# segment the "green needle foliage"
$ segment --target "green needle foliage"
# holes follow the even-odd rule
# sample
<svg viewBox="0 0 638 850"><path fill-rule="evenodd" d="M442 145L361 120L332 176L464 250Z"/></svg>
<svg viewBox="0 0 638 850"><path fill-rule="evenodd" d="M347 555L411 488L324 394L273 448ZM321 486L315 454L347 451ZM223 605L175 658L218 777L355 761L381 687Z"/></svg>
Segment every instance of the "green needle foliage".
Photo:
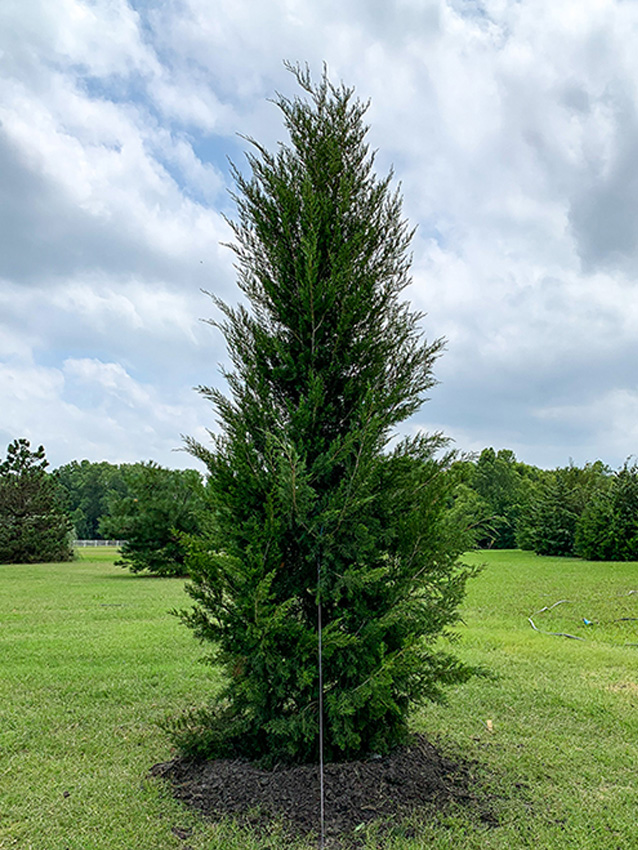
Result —
<svg viewBox="0 0 638 850"><path fill-rule="evenodd" d="M108 514L99 519L99 531L107 538L125 539L121 548L122 558L116 563L135 573L145 571L162 576L180 576L186 573L185 561L186 551L184 536L198 533L205 502L205 490L200 473L195 470L173 470L164 468L152 462L120 466L120 473L125 493L112 490L107 495Z"/></svg>
<svg viewBox="0 0 638 850"><path fill-rule="evenodd" d="M331 86L325 74L316 86L305 69L291 68L305 94L293 99L276 97L291 141L272 154L252 140L249 178L234 170L238 219L232 224L240 286L246 306L231 307L215 299L234 369L225 373L231 396L212 388L199 388L215 407L220 425L211 450L190 439L189 450L208 465L213 504L207 538L193 541L188 565L195 608L181 616L201 640L210 641L228 677L223 701L184 720L177 737L184 749L206 756L242 755L272 762L316 759L318 751L318 602L323 612L325 757L335 759L385 752L406 739L409 707L425 699L441 699L444 686L464 680L471 672L437 644L455 620L470 570L457 562L467 542L448 517L451 477L445 473L452 454L438 458L447 440L420 434L389 446L397 425L419 409L434 381L431 369L443 342L426 343L419 328L420 317L400 295L409 283L411 230L403 218L400 193L390 189L392 174L378 180L365 138L364 106L348 88Z"/></svg>
<svg viewBox="0 0 638 850"><path fill-rule="evenodd" d="M71 544L72 530L70 520L63 506L60 490L56 480L46 471L48 465L43 445L32 451L28 439L15 439L8 447L5 460L0 463L0 563L32 563L70 560L73 555Z"/></svg>
<svg viewBox="0 0 638 850"><path fill-rule="evenodd" d="M629 561L638 559L638 465L627 462L610 479L608 487L597 491L588 503L579 521L576 531L575 546L576 554L590 560L602 560Z"/></svg>

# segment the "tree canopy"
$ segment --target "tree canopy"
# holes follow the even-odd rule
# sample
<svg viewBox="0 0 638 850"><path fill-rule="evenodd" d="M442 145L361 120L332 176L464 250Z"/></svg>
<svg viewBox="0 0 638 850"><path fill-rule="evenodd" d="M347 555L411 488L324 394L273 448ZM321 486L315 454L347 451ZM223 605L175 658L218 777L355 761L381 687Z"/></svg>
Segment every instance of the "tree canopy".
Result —
<svg viewBox="0 0 638 850"><path fill-rule="evenodd" d="M437 642L458 619L457 611L469 572L458 560L467 543L445 514L451 481L443 472L450 461L442 436L418 434L390 445L396 426L418 410L434 382L432 368L443 342L423 340L419 315L401 296L409 282L411 229L402 216L401 195L391 189L392 175L378 179L366 140L365 107L346 86L332 86L325 74L316 86L305 70L294 69L302 96L276 99L291 141L272 154L256 141L248 158L250 177L235 169L237 219L232 224L239 285L245 301L235 308L214 297L232 363L225 375L231 394L201 386L217 413L219 428L210 448L190 439L189 450L208 465L212 507L206 540L193 541L188 565L194 608L182 616L200 639L210 641L227 677L223 697L208 711L193 715L181 731L181 744L201 753L301 760L317 757L319 719L318 612L322 617L326 758L342 758L372 751L383 752L406 738L408 711L416 701L441 698L444 686L466 679L469 672Z"/></svg>
<svg viewBox="0 0 638 850"><path fill-rule="evenodd" d="M152 462L120 466L122 488L109 490L106 497L107 513L100 519L99 530L102 535L125 540L121 548L122 557L117 563L136 573L144 570L159 575L185 575L185 550L184 535L198 534L205 498L204 487L200 473L195 470L173 470L164 468Z"/></svg>
<svg viewBox="0 0 638 850"><path fill-rule="evenodd" d="M598 488L584 507L575 535L575 553L590 560L638 560L638 465L627 462L608 479L608 486Z"/></svg>
<svg viewBox="0 0 638 850"><path fill-rule="evenodd" d="M105 462L94 462L84 459L80 461L74 460L56 469L53 473L65 493L65 503L69 510L76 537L80 539L94 540L102 537L99 528L101 518L107 514L109 509L108 504L109 493L116 492L124 496L126 489L121 466Z"/></svg>
<svg viewBox="0 0 638 850"><path fill-rule="evenodd" d="M42 444L32 451L29 440L21 438L15 440L8 446L6 457L0 465L0 563L26 563L64 561L72 558L71 538L72 532L70 521L62 503L61 494L56 481L47 471L48 464Z"/></svg>

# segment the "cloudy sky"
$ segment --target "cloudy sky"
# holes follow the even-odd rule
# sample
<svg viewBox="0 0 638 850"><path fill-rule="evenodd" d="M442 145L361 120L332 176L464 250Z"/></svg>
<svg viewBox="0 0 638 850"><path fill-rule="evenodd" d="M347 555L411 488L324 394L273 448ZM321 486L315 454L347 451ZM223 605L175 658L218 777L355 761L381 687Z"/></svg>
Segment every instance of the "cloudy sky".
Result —
<svg viewBox="0 0 638 850"><path fill-rule="evenodd" d="M638 449L638 4L629 0L197 0L3 0L0 11L0 453L18 435L45 445L52 467L80 458L118 462L151 459L171 467L197 464L179 449L182 433L204 438L215 417L193 386L219 383L218 367L225 357L223 338L201 319L214 314L204 288L232 301L237 297L224 214L233 215L227 157L241 165L245 146L239 132L273 147L284 136L278 111L268 100L276 92L297 93L282 60L307 62L318 75L325 60L332 80L354 85L360 98L371 100L368 116L381 174L392 165L402 184L407 218L416 226L411 300L425 312L427 337L446 336L449 344L435 371L440 382L412 426L445 431L461 450L508 447L525 461L546 467L601 458L615 467Z"/></svg>

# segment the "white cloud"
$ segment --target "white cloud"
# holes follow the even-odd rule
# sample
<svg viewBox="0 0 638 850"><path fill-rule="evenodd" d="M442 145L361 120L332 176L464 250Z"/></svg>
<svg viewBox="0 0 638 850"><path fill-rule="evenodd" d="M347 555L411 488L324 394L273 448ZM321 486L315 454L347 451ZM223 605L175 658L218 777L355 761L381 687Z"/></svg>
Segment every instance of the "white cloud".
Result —
<svg viewBox="0 0 638 850"><path fill-rule="evenodd" d="M193 466L197 463L183 451L182 432L205 440L205 433L200 425L203 406L195 394L181 391L168 403L153 386L136 381L119 363L105 363L89 358L76 359L68 358L61 369L0 364L0 393L4 402L0 416L0 433L7 444L18 436L28 437L34 444L44 443L52 467L73 459L107 460L114 463L153 459L172 466Z"/></svg>
<svg viewBox="0 0 638 850"><path fill-rule="evenodd" d="M634 447L638 446L638 389L617 388L611 390L595 400L561 406L541 407L534 412L540 422L557 423L571 432L582 432L586 435L588 454L580 462L598 459L605 461L611 456L616 466L632 455L636 458L636 451ZM605 446L606 455L601 457L600 446Z"/></svg>
<svg viewBox="0 0 638 850"><path fill-rule="evenodd" d="M122 402L130 407L148 407L151 396L149 390L142 387L129 376L124 368L119 363L103 363L95 359L70 359L64 360L64 372L68 377L73 378L83 385L94 388L107 399L112 399Z"/></svg>
<svg viewBox="0 0 638 850"><path fill-rule="evenodd" d="M158 64L153 51L142 40L139 17L125 0L93 0L89 2L72 0L6 0L1 11L4 21L2 46L6 59L20 70L33 61L34 54L43 62L78 67L82 72L97 76L120 75L134 71L151 72L157 69Z"/></svg>
<svg viewBox="0 0 638 850"><path fill-rule="evenodd" d="M422 413L468 448L508 444L529 461L560 463L587 450L615 464L632 451L638 309L638 170L632 153L638 138L638 6L618 0L543 0L528 4L506 0L356 1L277 0L260 4L243 0L172 0L135 9L124 0L28 0L29 10L10 0L1 7L5 74L0 83L0 234L0 300L2 387L17 428L45 422L53 440L78 456L72 446L92 445L95 452L152 446L165 463L173 429L190 433L212 418L188 387L217 380L215 363L224 358L220 337L196 321L211 312L200 287L234 298L232 256L217 243L227 240L224 153L237 150L236 131L254 136L271 148L283 135L278 111L265 100L277 90L294 94L295 83L282 67L282 59L308 61L317 74L326 59L333 79L356 85L359 96L373 99L368 115L381 172L393 162L403 183L406 214L418 227L411 298L429 314L424 323L431 339L444 333L451 343L436 370L443 381ZM612 420L604 429L593 414L599 405ZM33 392L15 394L16 381Z"/></svg>
<svg viewBox="0 0 638 850"><path fill-rule="evenodd" d="M124 2L86 7L79 3L60 3L58 29L65 32L61 48L58 30L51 31L45 14L33 44L47 43L45 55L18 49L14 72L0 81L0 155L10 176L2 190L3 222L7 239L1 262L4 275L33 282L43 275L64 274L95 268L153 278L175 279L198 286L205 282L198 260L217 255L217 243L229 234L219 212L209 205L222 189L225 181L215 167L198 159L187 137L158 124L152 113L152 103L144 98L123 97L120 101L108 99L112 72L125 77L143 66L149 79L166 74L142 44L138 17ZM112 43L102 35L137 32L136 48L127 34L119 47L95 51L95 64L89 68L80 53L88 24L107 46ZM102 74L101 86L95 94L84 83L86 73ZM184 192L184 183L192 188L190 195Z"/></svg>
<svg viewBox="0 0 638 850"><path fill-rule="evenodd" d="M160 337L177 345L179 338L185 338L189 344L197 342L199 338L196 305L202 306L193 294L171 290L164 284L143 284L134 280L119 281L94 275L83 279L71 281L55 288L47 298L47 294L40 295L50 301L51 306L67 314L73 322L81 323L92 333L125 335L143 332L150 336Z"/></svg>

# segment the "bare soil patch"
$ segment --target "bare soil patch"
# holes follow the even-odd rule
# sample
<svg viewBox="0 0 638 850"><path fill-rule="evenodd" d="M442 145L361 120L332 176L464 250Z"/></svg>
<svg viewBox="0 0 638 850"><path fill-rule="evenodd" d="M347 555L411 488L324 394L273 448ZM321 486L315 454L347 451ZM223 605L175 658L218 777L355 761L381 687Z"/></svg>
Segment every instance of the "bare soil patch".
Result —
<svg viewBox="0 0 638 850"><path fill-rule="evenodd" d="M482 796L480 804L475 793L476 782L471 765L455 762L445 757L424 736L415 736L411 744L384 757L374 757L360 761L328 764L324 768L326 845L330 847L356 846L366 824L378 820L381 831L406 820L420 810L444 809L455 803L473 808L484 825L495 825L497 821L491 801ZM150 774L169 780L174 796L213 820L229 814L254 826L266 828L273 819L282 820L291 834L303 836L320 831L320 792L319 769L316 765L280 766L268 771L242 760L195 761L176 759L169 762L154 765Z"/></svg>

